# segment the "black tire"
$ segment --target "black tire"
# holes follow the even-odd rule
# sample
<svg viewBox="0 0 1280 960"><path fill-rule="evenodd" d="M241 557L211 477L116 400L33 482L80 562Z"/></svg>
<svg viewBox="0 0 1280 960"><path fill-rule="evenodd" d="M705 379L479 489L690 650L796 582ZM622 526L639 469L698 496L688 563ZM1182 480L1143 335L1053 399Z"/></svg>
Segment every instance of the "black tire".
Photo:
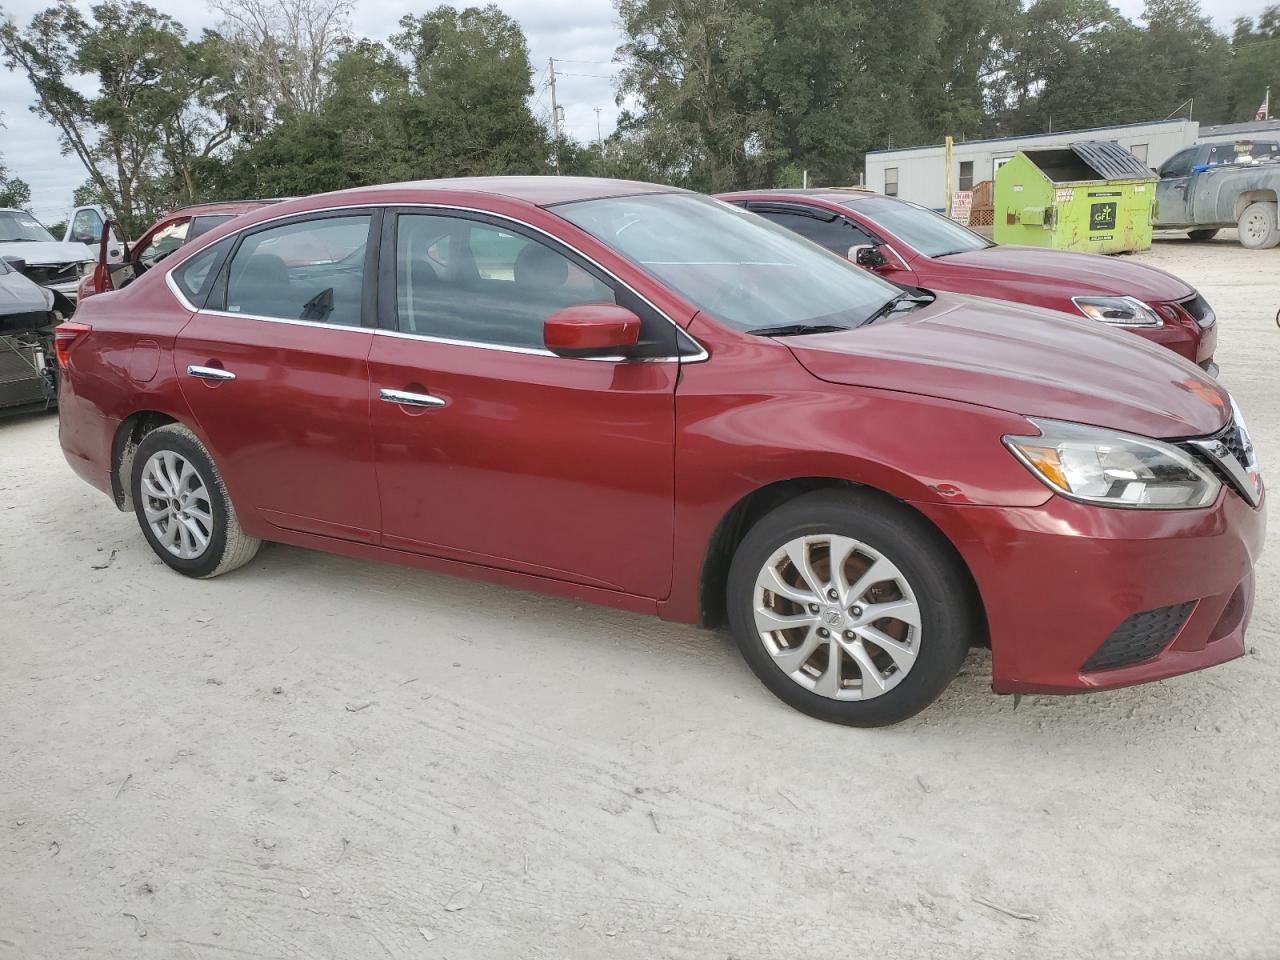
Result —
<svg viewBox="0 0 1280 960"><path fill-rule="evenodd" d="M1277 223L1277 202L1259 201L1251 204L1241 213L1238 223L1238 233L1241 244L1250 249L1270 249L1280 244L1280 227Z"/></svg>
<svg viewBox="0 0 1280 960"><path fill-rule="evenodd" d="M1208 242L1215 238L1220 231L1217 227L1212 229L1199 229L1188 231L1188 236L1191 241L1196 242Z"/></svg>
<svg viewBox="0 0 1280 960"><path fill-rule="evenodd" d="M872 727L892 724L911 717L933 702L945 689L960 668L977 633L979 614L971 581L952 546L923 518L879 492L859 490L822 490L793 499L755 523L741 542L731 563L727 588L728 613L732 632L745 660L765 686L788 705L819 719L853 726ZM866 700L838 700L813 692L793 679L776 664L756 627L753 610L756 579L776 552L795 538L828 534L850 537L874 549L895 565L906 579L919 606L920 622L915 661L895 687Z"/></svg>
<svg viewBox="0 0 1280 960"><path fill-rule="evenodd" d="M135 511L143 535L159 558L175 571L194 578L210 578L229 572L249 562L259 550L262 541L245 534L239 524L234 506L218 469L197 437L187 428L179 424L169 424L155 429L145 435L135 453L130 481ZM154 455L166 451L176 453L192 466L207 490L212 523L207 545L198 556L187 558L177 556L162 544L146 517L147 495L143 489L144 468Z"/></svg>

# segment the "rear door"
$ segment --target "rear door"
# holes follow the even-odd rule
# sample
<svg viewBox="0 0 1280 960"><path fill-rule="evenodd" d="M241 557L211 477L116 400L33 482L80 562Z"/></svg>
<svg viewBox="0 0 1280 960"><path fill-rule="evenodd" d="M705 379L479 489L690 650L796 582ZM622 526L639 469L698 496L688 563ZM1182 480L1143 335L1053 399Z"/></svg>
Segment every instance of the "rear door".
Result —
<svg viewBox="0 0 1280 960"><path fill-rule="evenodd" d="M406 209L387 216L382 243L383 269L379 300L388 334L375 337L370 360L370 405L386 546L545 576L652 598L665 597L669 589L673 538L674 394L679 369L675 326L593 265L533 229L481 215ZM626 361L569 359L553 355L543 347L543 320L558 308L593 302L617 302L642 315L642 347Z"/></svg>
<svg viewBox="0 0 1280 960"><path fill-rule="evenodd" d="M370 543L377 541L380 518L368 418L368 356L375 313L378 211L346 209L267 223L242 234L200 306L176 340L175 359L184 394L235 496L273 523L287 529Z"/></svg>

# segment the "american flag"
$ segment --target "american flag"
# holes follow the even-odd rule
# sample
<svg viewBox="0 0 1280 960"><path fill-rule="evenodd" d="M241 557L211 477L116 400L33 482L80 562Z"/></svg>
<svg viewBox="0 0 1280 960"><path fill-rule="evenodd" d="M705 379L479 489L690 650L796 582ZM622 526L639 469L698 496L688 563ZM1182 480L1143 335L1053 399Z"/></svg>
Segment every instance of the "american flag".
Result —
<svg viewBox="0 0 1280 960"><path fill-rule="evenodd" d="M1269 119L1269 103L1270 87L1268 87L1264 99L1255 116L1255 120L1265 120Z"/></svg>

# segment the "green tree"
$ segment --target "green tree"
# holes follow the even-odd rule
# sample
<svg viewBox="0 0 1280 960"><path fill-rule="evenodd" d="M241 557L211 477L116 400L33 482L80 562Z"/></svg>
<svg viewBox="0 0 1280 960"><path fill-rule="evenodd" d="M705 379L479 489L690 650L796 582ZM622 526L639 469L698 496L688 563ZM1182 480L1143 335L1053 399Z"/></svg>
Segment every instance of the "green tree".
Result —
<svg viewBox="0 0 1280 960"><path fill-rule="evenodd" d="M420 16L406 15L390 44L401 56L409 75L409 93L394 104L404 133L407 165L415 176L447 176L539 172L544 168L547 154L546 131L531 113L532 75L526 40L519 24L492 4L459 10L444 5Z"/></svg>
<svg viewBox="0 0 1280 960"><path fill-rule="evenodd" d="M106 0L91 7L87 18L71 0L62 0L34 16L25 31L9 20L0 26L0 44L8 67L25 75L35 91L34 110L57 128L63 152L78 157L101 196L109 199L126 232L138 232L164 207L195 192L191 163L210 156L231 139L235 112L226 109L230 87L218 74L221 39L208 34L193 45L178 22L143 3Z"/></svg>
<svg viewBox="0 0 1280 960"><path fill-rule="evenodd" d="M31 197L30 186L24 181L10 175L4 163L0 159L0 208L8 207L25 209L30 205Z"/></svg>
<svg viewBox="0 0 1280 960"><path fill-rule="evenodd" d="M1280 3L1267 7L1257 19L1241 18L1235 21L1231 45L1231 58L1228 74L1227 117L1233 121L1244 121L1253 119L1269 88L1271 92L1271 116L1280 115L1277 99L1280 95Z"/></svg>
<svg viewBox="0 0 1280 960"><path fill-rule="evenodd" d="M1211 19L1203 14L1198 0L1146 0L1142 18L1146 25L1142 47L1144 74L1160 78L1164 97L1152 105L1157 116L1167 115L1189 100L1194 102L1194 115L1204 122L1222 122L1229 117L1227 66L1231 57L1228 39L1213 28Z"/></svg>

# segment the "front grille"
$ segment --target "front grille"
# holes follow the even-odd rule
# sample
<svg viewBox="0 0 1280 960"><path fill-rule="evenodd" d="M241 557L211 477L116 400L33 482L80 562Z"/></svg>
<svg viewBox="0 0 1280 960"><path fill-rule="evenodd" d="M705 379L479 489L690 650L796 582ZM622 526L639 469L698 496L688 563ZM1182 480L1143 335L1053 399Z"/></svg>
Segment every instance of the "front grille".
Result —
<svg viewBox="0 0 1280 960"><path fill-rule="evenodd" d="M28 265L23 273L34 282L43 286L60 284L77 280L80 276L79 263L72 263L63 264L37 265Z"/></svg>
<svg viewBox="0 0 1280 960"><path fill-rule="evenodd" d="M1250 471L1256 471L1252 441L1239 418L1235 415L1233 403L1233 414L1227 425L1213 435L1180 442L1181 447L1211 469L1214 474L1230 488L1236 490L1250 503L1256 506L1260 498L1259 490L1252 489Z"/></svg>
<svg viewBox="0 0 1280 960"><path fill-rule="evenodd" d="M1195 606L1194 600L1182 604L1136 613L1129 617L1107 637L1081 668L1084 673L1129 666L1154 658L1172 642Z"/></svg>
<svg viewBox="0 0 1280 960"><path fill-rule="evenodd" d="M32 345L16 343L6 339L0 339L0 408L26 405L45 401L49 395L49 386L40 365L40 349Z"/></svg>
<svg viewBox="0 0 1280 960"><path fill-rule="evenodd" d="M1212 326L1216 321L1216 314L1201 295L1197 294L1178 303L1203 329Z"/></svg>

